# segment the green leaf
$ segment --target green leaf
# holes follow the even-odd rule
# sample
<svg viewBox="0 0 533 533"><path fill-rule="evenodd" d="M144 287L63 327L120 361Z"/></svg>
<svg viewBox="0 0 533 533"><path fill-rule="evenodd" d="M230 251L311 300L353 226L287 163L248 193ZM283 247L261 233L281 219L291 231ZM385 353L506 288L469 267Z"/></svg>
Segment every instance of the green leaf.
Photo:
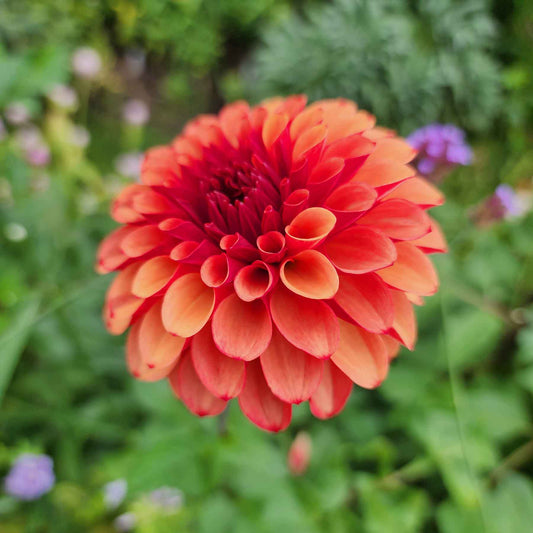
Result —
<svg viewBox="0 0 533 533"><path fill-rule="evenodd" d="M1 354L0 359L0 405L1 403L24 348L38 311L39 303L38 299L33 299L21 306L8 327L4 331L0 337Z"/></svg>

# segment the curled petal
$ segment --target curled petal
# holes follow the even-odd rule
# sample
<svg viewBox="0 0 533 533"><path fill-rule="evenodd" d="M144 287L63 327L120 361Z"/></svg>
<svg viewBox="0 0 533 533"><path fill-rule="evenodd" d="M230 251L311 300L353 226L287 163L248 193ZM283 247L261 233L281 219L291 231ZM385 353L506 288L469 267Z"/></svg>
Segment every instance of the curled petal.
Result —
<svg viewBox="0 0 533 533"><path fill-rule="evenodd" d="M426 255L412 244L408 242L398 242L396 246L398 257L395 263L391 266L377 272L382 279L391 287L423 296L431 295L435 293L438 287L438 280L436 272L431 262Z"/></svg>
<svg viewBox="0 0 533 533"><path fill-rule="evenodd" d="M322 377L319 386L310 399L310 408L313 415L321 419L326 419L334 416L340 412L344 407L350 395L353 385L351 379L347 376L330 360L324 362L324 368Z"/></svg>
<svg viewBox="0 0 533 533"><path fill-rule="evenodd" d="M272 288L274 281L274 270L262 261L255 261L255 262L241 269L235 278L234 283L234 289L239 298L248 302L262 297Z"/></svg>
<svg viewBox="0 0 533 533"><path fill-rule="evenodd" d="M412 303L408 299L405 294L399 291L391 291L394 305L394 320L392 326L392 330L391 334L406 346L408 349L413 350L417 339L417 328L416 319Z"/></svg>
<svg viewBox="0 0 533 533"><path fill-rule="evenodd" d="M297 161L304 156L308 152L322 143L326 137L327 133L327 128L320 124L307 130L295 141L293 149L293 161Z"/></svg>
<svg viewBox="0 0 533 533"><path fill-rule="evenodd" d="M214 416L220 414L226 406L227 402L213 395L203 384L199 378L194 368L190 352L190 350L186 350L180 358L178 365L175 369L169 376L169 381L173 391L183 402L191 412L199 416Z"/></svg>
<svg viewBox="0 0 533 533"><path fill-rule="evenodd" d="M309 399L318 386L322 373L323 361L313 357L292 345L278 332L274 331L271 341L267 349L261 356L260 360L265 378L272 392L283 401L290 403L300 403Z"/></svg>
<svg viewBox="0 0 533 533"><path fill-rule="evenodd" d="M268 263L279 262L285 254L285 238L279 231L271 231L262 235L257 238L257 247L263 260Z"/></svg>
<svg viewBox="0 0 533 533"><path fill-rule="evenodd" d="M229 256L242 261L252 261L258 258L258 254L257 249L250 244L243 236L238 233L234 233L236 234L223 236L220 241L220 246Z"/></svg>
<svg viewBox="0 0 533 533"><path fill-rule="evenodd" d="M309 201L309 190L305 189L297 189L288 196L283 203L283 222L288 225L297 215L307 208Z"/></svg>
<svg viewBox="0 0 533 533"><path fill-rule="evenodd" d="M387 348L379 335L369 333L362 329L339 319L340 331L340 341L337 351L332 355L331 360L339 368L355 383L361 387L370 389L378 387L386 376L389 365L389 356Z"/></svg>
<svg viewBox="0 0 533 533"><path fill-rule="evenodd" d="M199 265L203 263L210 256L217 253L217 248L210 242L206 240L200 242L192 241L184 241L177 245L171 250L170 257L173 260L181 263Z"/></svg>
<svg viewBox="0 0 533 533"><path fill-rule="evenodd" d="M357 221L358 224L371 227L381 231L386 235L391 238L399 240L412 240L417 239L427 234L430 230L430 218L420 207L406 200L398 199L392 199L382 202L376 206Z"/></svg>
<svg viewBox="0 0 533 533"><path fill-rule="evenodd" d="M189 273L178 278L168 289L163 299L162 318L166 330L176 335L187 338L199 332L208 321L214 308L215 298L214 290L203 283L199 274L195 273Z"/></svg>
<svg viewBox="0 0 533 533"><path fill-rule="evenodd" d="M339 329L337 317L329 306L324 301L306 299L286 289L282 285L278 285L273 291L270 304L270 308L273 320L278 329L289 342L298 348L318 358L326 358L336 351L339 340Z"/></svg>
<svg viewBox="0 0 533 533"><path fill-rule="evenodd" d="M246 302L240 299L233 293L222 301L213 315L212 328L214 342L220 351L226 355L240 360L249 361L258 357L264 352L270 341L272 334L272 325L270 316L262 300Z"/></svg>
<svg viewBox="0 0 533 533"><path fill-rule="evenodd" d="M221 286L228 282L232 281L242 264L233 259L229 258L225 253L217 255L214 255L206 259L202 265L200 271L200 273L202 280L207 286L216 288Z"/></svg>
<svg viewBox="0 0 533 533"><path fill-rule="evenodd" d="M353 226L329 238L324 245L324 251L336 267L341 271L354 274L362 274L378 270L390 265L396 260L397 252L391 240L383 234L366 227Z"/></svg>
<svg viewBox="0 0 533 533"><path fill-rule="evenodd" d="M335 226L336 218L329 210L318 207L313 207L305 210L295 217L293 221L285 228L286 238L290 251L298 251L303 249L315 247L326 238Z"/></svg>
<svg viewBox="0 0 533 533"><path fill-rule="evenodd" d="M270 113L263 124L262 137L263 141L267 150L270 150L283 131L288 126L289 119L288 115L281 113Z"/></svg>
<svg viewBox="0 0 533 533"><path fill-rule="evenodd" d="M339 187L334 190L325 201L324 205L334 213L337 218L339 218L338 213L352 214L365 212L373 206L376 200L377 196L375 189L363 183L354 182Z"/></svg>
<svg viewBox="0 0 533 533"><path fill-rule="evenodd" d="M161 315L161 302L157 302L144 316L142 319L139 332L139 348L142 362L149 368L164 368L174 365L180 355L185 343L185 338L169 334L163 326Z"/></svg>
<svg viewBox="0 0 533 533"><path fill-rule="evenodd" d="M386 331L393 323L394 312L392 298L389 290L376 274L371 273L357 276L351 275L341 275L339 289L335 297L335 301L352 320L365 329L371 332L378 333Z"/></svg>
<svg viewBox="0 0 533 533"><path fill-rule="evenodd" d="M139 338L140 322L136 322L132 327L129 332L126 344L126 361L128 369L135 378L141 381L153 382L158 381L164 378L172 371L173 366L159 367L149 368L142 360L139 345Z"/></svg>
<svg viewBox="0 0 533 533"><path fill-rule="evenodd" d="M147 298L153 295L163 288L172 278L176 273L178 267L177 263L166 256L158 256L148 260L141 265L133 281L132 288L132 293L141 298Z"/></svg>
<svg viewBox="0 0 533 533"><path fill-rule="evenodd" d="M245 416L251 420L256 425L265 430L275 432L283 430L289 425L291 418L291 405L277 398L271 391L264 377L259 361L253 361L247 364L245 384L243 390L239 396L239 404Z"/></svg>
<svg viewBox="0 0 533 533"><path fill-rule="evenodd" d="M280 277L286 287L295 293L307 298L320 300L332 298L338 290L339 282L337 272L327 257L315 250L305 250L284 261L280 268Z"/></svg>
<svg viewBox="0 0 533 533"><path fill-rule="evenodd" d="M242 389L244 384L245 374L245 363L241 361L228 357L223 354L217 349L212 337L211 328L208 324L197 334L192 338L191 349L192 360L196 371L201 381L210 392L219 398L226 400L238 396Z"/></svg>

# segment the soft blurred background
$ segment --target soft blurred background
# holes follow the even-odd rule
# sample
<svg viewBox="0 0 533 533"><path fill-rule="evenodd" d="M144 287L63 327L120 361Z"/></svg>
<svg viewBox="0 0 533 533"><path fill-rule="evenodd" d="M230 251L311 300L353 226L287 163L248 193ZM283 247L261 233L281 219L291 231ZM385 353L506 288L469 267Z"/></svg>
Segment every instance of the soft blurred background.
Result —
<svg viewBox="0 0 533 533"><path fill-rule="evenodd" d="M533 520L533 213L531 209L533 154L533 0L1 0L0 5L0 429L0 532L58 533L132 531L140 533L345 533L531 533ZM138 383L128 375L123 358L124 339L111 337L103 328L100 312L109 277L97 277L92 268L97 242L114 226L108 215L109 200L123 185L138 179L141 154L146 147L170 141L194 114L217 111L226 101L304 92L312 99L345 96L377 115L379 124L397 129L421 149L418 168L447 193L447 204L433 211L450 241L450 254L436 259L443 286L419 311L420 340L414 353L403 352L392 366L388 379L377 391L355 390L343 414L329 421L314 420L305 405L295 409L292 427L278 436L261 432L233 408L226 421L194 418L173 396L167 383Z"/></svg>

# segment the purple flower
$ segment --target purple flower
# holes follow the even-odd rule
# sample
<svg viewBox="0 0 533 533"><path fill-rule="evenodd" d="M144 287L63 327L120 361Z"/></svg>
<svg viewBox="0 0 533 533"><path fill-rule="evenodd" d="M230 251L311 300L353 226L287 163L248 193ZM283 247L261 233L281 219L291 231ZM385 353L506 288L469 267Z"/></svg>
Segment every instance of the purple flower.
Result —
<svg viewBox="0 0 533 533"><path fill-rule="evenodd" d="M131 179L138 180L140 179L141 168L144 157L143 153L134 152L130 152L121 155L116 158L115 163L115 168L119 174Z"/></svg>
<svg viewBox="0 0 533 533"><path fill-rule="evenodd" d="M97 51L89 47L82 47L77 49L76 49L72 56L72 68L77 76L87 79L94 79L100 71L102 67L102 61L100 56Z"/></svg>
<svg viewBox="0 0 533 533"><path fill-rule="evenodd" d="M55 482L55 478L52 459L48 455L26 454L22 454L17 458L12 467L5 480L5 491L13 497L20 500L35 500L51 490Z"/></svg>
<svg viewBox="0 0 533 533"><path fill-rule="evenodd" d="M451 124L435 124L428 125L417 130L407 137L407 142L414 148L419 151L418 162L418 169L421 174L428 175L443 167L452 167L458 165L467 165L471 163L472 159L472 150L466 142L464 131Z"/></svg>
<svg viewBox="0 0 533 533"><path fill-rule="evenodd" d="M129 124L137 126L141 126L147 123L150 117L150 110L148 106L144 101L137 99L133 99L126 102L123 108L123 117L125 121Z"/></svg>
<svg viewBox="0 0 533 533"><path fill-rule="evenodd" d="M75 109L78 103L78 98L77 94L74 89L68 86L62 84L58 84L53 87L47 94L48 98L56 105L61 108L66 109Z"/></svg>
<svg viewBox="0 0 533 533"><path fill-rule="evenodd" d="M106 506L110 509L114 509L118 507L124 500L127 492L128 485L126 480L122 479L118 479L107 483L104 487L104 502Z"/></svg>
<svg viewBox="0 0 533 533"><path fill-rule="evenodd" d="M128 513L124 513L118 516L114 521L114 526L117 531L122 532L127 532L132 530L135 526L137 521L135 515L129 511Z"/></svg>
<svg viewBox="0 0 533 533"><path fill-rule="evenodd" d="M13 102L6 107L5 113L5 117L8 123L15 125L21 125L27 122L30 118L30 113L26 105L20 102Z"/></svg>
<svg viewBox="0 0 533 533"><path fill-rule="evenodd" d="M493 220L500 219L507 219L520 216L527 211L527 204L526 199L518 194L510 185L504 184L500 184L496 189L494 193L487 201L487 207Z"/></svg>
<svg viewBox="0 0 533 533"><path fill-rule="evenodd" d="M148 495L152 503L168 512L171 512L182 507L184 498L182 491L176 488L167 486L163 486L153 491Z"/></svg>

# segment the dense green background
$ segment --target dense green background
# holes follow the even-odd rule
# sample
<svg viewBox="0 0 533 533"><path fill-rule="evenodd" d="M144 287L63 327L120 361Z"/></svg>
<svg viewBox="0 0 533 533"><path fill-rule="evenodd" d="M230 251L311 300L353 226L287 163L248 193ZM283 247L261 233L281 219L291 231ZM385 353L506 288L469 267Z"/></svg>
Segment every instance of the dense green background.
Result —
<svg viewBox="0 0 533 533"><path fill-rule="evenodd" d="M12 101L24 101L53 150L53 162L44 172L28 167L17 148L13 131L0 143L0 476L22 450L43 451L54 458L58 482L53 491L37 502L22 504L0 493L1 532L113 532L113 519L125 510L137 513L139 533L191 532L206 533L343 533L529 533L533 525L533 214L480 228L471 219L472 210L500 183L527 184L533 174L533 2L529 0L337 0L333 2L274 0L0 0L0 112ZM100 311L108 278L98 278L92 269L97 242L113 227L107 213L110 197L125 180L112 167L116 155L170 140L194 113L217 110L226 100L305 92L312 98L346 95L376 114L380 123L407 133L434 120L455 122L466 130L475 152L474 165L454 172L443 184L448 204L434 211L450 241L451 253L435 259L442 279L441 291L418 310L421 338L414 353L403 352L392 366L388 379L378 391L355 390L343 414L326 422L313 419L304 405L295 409L292 426L282 435L267 435L246 421L234 405L224 433L215 419L196 419L173 397L166 383L136 383L125 370L122 339L109 336L102 326ZM104 70L93 83L72 78L69 56L77 46L94 46L104 58ZM312 462L304 477L291 477L285 459L295 433L304 428L313 440ZM165 484L182 489L187 502L181 511L164 517L142 495ZM153 118L145 129L123 125L119 109L128 97L141 97L150 103ZM44 94L57 82L73 84L80 97L79 110L70 114L51 105ZM105 510L101 486L117 477L129 480L128 498L117 511ZM124 58L133 50L146 52L146 68L139 78L127 79ZM93 139L87 149L74 148L65 140L73 123L88 126ZM13 240L9 230L16 223L28 230L25 240Z"/></svg>

